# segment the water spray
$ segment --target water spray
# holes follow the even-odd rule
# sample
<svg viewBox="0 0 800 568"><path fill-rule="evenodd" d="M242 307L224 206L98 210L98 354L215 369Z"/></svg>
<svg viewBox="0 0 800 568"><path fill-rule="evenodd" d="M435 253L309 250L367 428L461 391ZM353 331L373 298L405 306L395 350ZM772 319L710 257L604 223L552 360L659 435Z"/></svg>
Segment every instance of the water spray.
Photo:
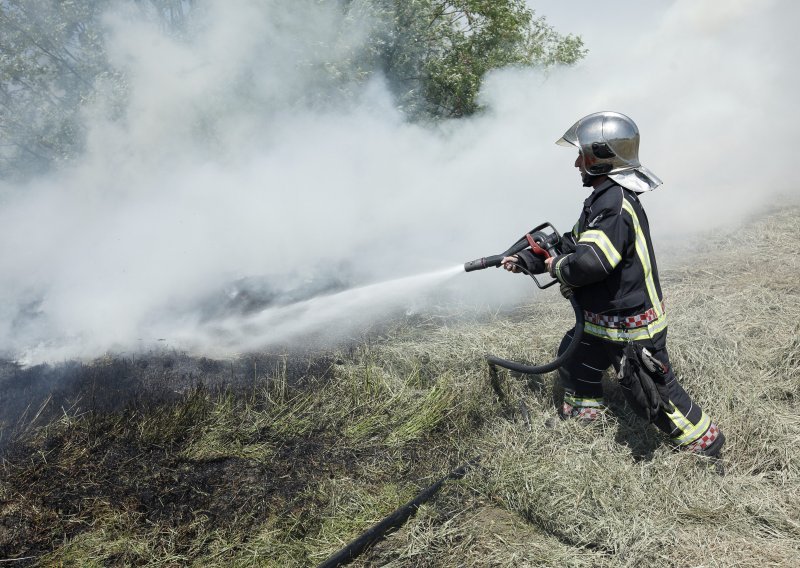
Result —
<svg viewBox="0 0 800 568"><path fill-rule="evenodd" d="M517 254L528 248L536 255L545 258L553 258L559 254L558 247L561 241L561 236L551 223L545 222L528 232L503 253L477 259L464 263L464 271L469 272L485 269L491 267L499 267L502 263L503 258ZM524 374L543 374L557 369L572 356L579 345L582 337L584 326L584 315L573 293L569 298L576 316L575 329L570 344L561 355L549 363L538 365L530 365L512 361L488 354L486 356L492 376L496 376L498 366ZM552 279L548 282L543 284L537 279L536 275L527 270L523 265L517 264L518 268L531 277L540 289L545 289L557 283L557 279Z"/></svg>

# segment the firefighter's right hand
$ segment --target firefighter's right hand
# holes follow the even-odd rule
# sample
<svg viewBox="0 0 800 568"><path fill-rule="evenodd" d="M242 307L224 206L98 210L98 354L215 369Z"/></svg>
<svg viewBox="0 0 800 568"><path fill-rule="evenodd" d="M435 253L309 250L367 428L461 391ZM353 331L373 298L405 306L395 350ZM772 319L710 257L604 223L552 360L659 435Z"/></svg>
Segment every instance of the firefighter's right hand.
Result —
<svg viewBox="0 0 800 568"><path fill-rule="evenodd" d="M519 259L517 255L511 255L513 256L504 257L501 262L504 269L513 273L517 273L520 272L519 263Z"/></svg>

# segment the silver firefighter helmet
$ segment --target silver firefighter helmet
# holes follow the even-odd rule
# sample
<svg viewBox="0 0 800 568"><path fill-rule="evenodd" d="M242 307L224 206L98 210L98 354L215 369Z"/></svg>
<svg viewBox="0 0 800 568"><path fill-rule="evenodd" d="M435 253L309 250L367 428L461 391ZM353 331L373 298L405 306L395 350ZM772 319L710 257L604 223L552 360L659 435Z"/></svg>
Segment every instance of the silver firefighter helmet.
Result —
<svg viewBox="0 0 800 568"><path fill-rule="evenodd" d="M661 185L661 180L639 162L638 153L640 136L637 126L629 117L617 112L605 111L591 114L578 120L556 143L560 145L578 147L582 160L582 172L589 176L607 175L620 185L637 192L649 191Z"/></svg>

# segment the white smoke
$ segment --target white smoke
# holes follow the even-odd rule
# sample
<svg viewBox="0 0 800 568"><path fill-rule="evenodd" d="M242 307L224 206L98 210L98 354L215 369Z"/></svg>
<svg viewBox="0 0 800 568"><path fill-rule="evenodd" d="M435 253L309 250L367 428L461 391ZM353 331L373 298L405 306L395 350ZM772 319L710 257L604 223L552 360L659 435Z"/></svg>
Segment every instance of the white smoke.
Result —
<svg viewBox="0 0 800 568"><path fill-rule="evenodd" d="M642 161L666 181L664 187L643 198L658 239L695 230L726 226L786 193L796 196L791 169L791 137L799 123L792 101L796 80L789 71L799 52L788 28L800 13L796 2L663 2L643 27L632 14L625 17L588 2L568 4L585 4L593 17L559 25L554 2L552 20L560 30L584 34L591 53L578 67L548 72L505 70L488 77L481 97L488 110L482 115L429 128L405 122L380 76L360 86L350 80L373 22L368 16L347 19L315 2L238 2L235 9L220 0L211 2L193 24L190 41L178 40L124 7L109 15L111 59L129 81L130 94L123 113L112 113L99 101L85 112L90 135L85 156L71 167L22 187L3 187L0 192L0 340L6 354L30 360L94 356L110 349L130 349L161 336L176 347L203 350L216 342L206 328L211 302L239 279L262 278L284 292L333 280L346 284L362 284L430 271L503 250L522 233L545 219L566 230L573 224L585 196L569 152L552 144L577 118L600 109L617 110L632 116L642 129ZM462 276L464 296L486 287L482 300L515 301L530 285L496 270ZM291 329L340 325L331 311L307 309ZM225 344L230 351L258 348L250 337L237 343L236 320L224 316ZM257 336L265 343L286 340L290 331L272 323ZM334 89L347 94L339 104L313 105L316 95ZM337 65L343 77L335 85L321 76L320 64ZM347 309L384 317L380 302ZM425 291L413 287L407 302L418 302ZM548 15L545 1L538 13Z"/></svg>

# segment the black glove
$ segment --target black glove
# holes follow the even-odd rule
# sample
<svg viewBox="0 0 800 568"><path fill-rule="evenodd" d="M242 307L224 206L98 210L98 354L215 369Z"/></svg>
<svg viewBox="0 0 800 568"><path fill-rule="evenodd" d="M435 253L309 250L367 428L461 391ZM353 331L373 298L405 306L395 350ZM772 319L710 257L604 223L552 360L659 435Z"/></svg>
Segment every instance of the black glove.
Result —
<svg viewBox="0 0 800 568"><path fill-rule="evenodd" d="M660 411L673 412L674 408L670 400L666 380L668 371L666 367L652 356L645 348L631 341L626 344L620 365L619 380L623 393L636 414L648 422L653 422Z"/></svg>
<svg viewBox="0 0 800 568"><path fill-rule="evenodd" d="M539 274L544 273L547 271L545 263L543 258L535 254L529 250L523 250L517 254L519 260L519 264L525 268L529 272L533 274Z"/></svg>

